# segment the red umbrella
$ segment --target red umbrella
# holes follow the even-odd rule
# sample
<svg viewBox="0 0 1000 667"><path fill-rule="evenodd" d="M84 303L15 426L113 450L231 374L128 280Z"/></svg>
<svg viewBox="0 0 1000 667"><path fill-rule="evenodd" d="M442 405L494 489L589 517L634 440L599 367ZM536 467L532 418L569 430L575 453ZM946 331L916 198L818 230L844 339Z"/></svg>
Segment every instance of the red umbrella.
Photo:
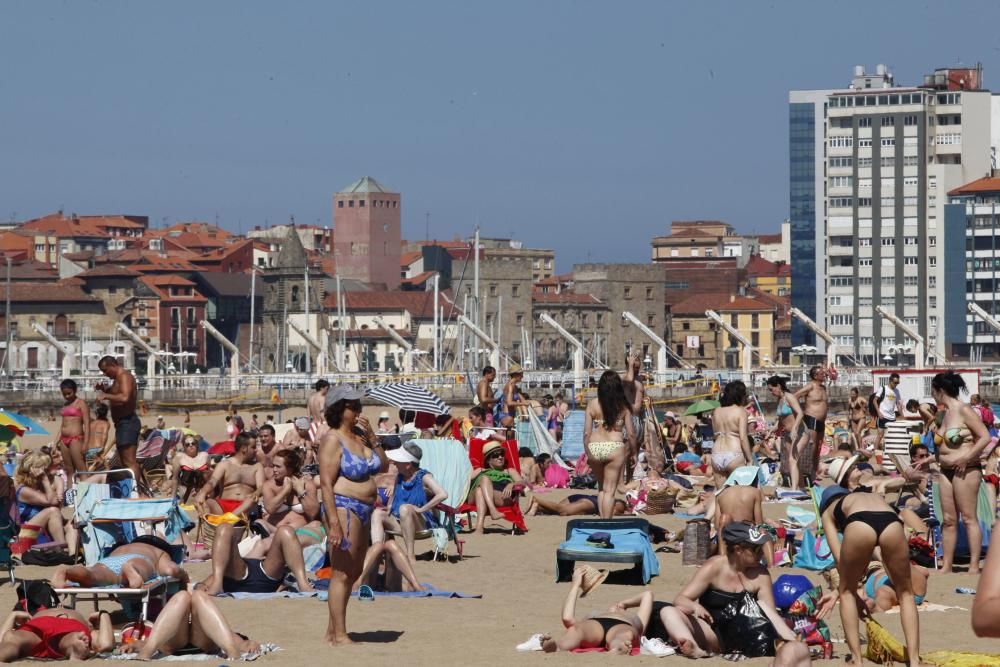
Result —
<svg viewBox="0 0 1000 667"><path fill-rule="evenodd" d="M214 444L207 450L210 455L221 455L230 456L235 454L235 442L231 440L224 441L221 441Z"/></svg>

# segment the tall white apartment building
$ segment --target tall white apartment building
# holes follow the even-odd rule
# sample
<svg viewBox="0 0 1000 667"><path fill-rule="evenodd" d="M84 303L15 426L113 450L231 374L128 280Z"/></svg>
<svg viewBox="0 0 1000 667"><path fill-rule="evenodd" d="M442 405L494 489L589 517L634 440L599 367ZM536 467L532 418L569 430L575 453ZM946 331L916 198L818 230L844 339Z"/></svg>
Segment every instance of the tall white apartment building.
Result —
<svg viewBox="0 0 1000 667"><path fill-rule="evenodd" d="M879 66L874 77L857 68L851 89L831 92L826 101L825 151L816 155L816 170L824 175L824 211L817 211L817 226L822 216L825 243L816 245L817 276L817 299L823 302L821 322L844 349L870 364L890 353L896 361L911 361L913 348L900 330L874 313L876 305L892 312L925 339L929 354L943 356L943 331L939 331L945 299L945 281L940 278L944 265L941 239L944 232L944 207L950 190L991 172L991 94L981 88L981 69L944 69L927 76L920 87L898 87L884 66Z"/></svg>

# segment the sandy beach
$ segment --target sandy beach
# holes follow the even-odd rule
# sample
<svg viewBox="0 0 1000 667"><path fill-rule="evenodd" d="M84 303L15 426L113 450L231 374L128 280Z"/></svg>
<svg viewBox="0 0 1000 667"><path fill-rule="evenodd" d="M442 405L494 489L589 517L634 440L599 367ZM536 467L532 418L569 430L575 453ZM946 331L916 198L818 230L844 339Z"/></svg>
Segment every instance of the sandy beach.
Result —
<svg viewBox="0 0 1000 667"><path fill-rule="evenodd" d="M569 583L555 583L555 550L565 533L566 518L541 516L527 518L529 533L515 537L501 527L480 537L465 534L465 559L456 561L452 548L450 562L431 562L429 550L418 562L418 577L440 589L483 595L482 599L403 599L376 596L375 602L350 602L348 627L358 646L330 649L322 641L327 621L326 603L313 599L258 601L219 600L220 605L235 629L257 640L280 644L282 652L261 658L260 664L307 664L316 660L347 660L347 664L405 662L412 665L597 664L607 659L602 654L521 654L513 648L536 632L561 632L560 611ZM928 601L965 608L920 614L923 651L952 650L987 652L1000 650L995 640L975 639L970 628L969 613L973 597L955 593L956 587L975 587L976 580L963 574L931 575ZM649 584L658 599L671 600L693 573L695 568L682 566L680 554L658 553L662 573ZM578 605L578 615L605 608L612 602L635 594L640 588L613 576ZM220 414L192 414L192 426L212 441L222 439L224 420ZM679 533L685 523L669 514L650 517L651 522ZM902 637L898 614L880 614L877 619L898 637ZM52 570L38 567L22 567L17 570L18 577L45 578ZM11 609L17 597L8 584L0 587L0 607ZM835 640L843 638L839 618L836 611L829 620ZM207 575L207 564L189 564L193 580ZM780 504L767 504L765 510L769 517L783 516L785 508ZM43 444L50 439L36 436L24 439L28 448ZM166 415L167 426L181 426L184 415ZM804 573L793 568L772 569L774 579L784 573ZM730 664L716 657L698 662L704 665ZM835 643L835 654L840 660L846 651L844 643ZM659 659L675 664L688 664L682 656ZM376 406L365 408L371 418L383 409ZM303 412L296 409L282 414L284 420ZM567 491L552 491L549 497L560 498ZM47 421L42 424L55 433L56 424ZM143 422L153 424L156 415L148 415ZM644 663L655 662L657 658L639 657ZM757 659L748 664L767 664L765 659ZM814 574L810 578L820 584L821 578ZM418 542L418 551L428 544Z"/></svg>

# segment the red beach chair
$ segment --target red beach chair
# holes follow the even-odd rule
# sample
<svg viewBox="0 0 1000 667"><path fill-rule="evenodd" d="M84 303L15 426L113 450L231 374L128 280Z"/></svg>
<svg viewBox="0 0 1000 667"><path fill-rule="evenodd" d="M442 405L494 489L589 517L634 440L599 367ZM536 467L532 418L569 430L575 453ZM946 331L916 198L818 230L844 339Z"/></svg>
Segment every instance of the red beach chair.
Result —
<svg viewBox="0 0 1000 667"><path fill-rule="evenodd" d="M520 505L516 503L514 505L496 508L505 518L513 524L512 533L528 532ZM478 439L471 439L469 445L469 457L473 468L483 468L483 449L486 441ZM521 473L516 440L509 440L502 444L505 455L507 466ZM468 515L476 510L475 503L466 502L456 509L458 513ZM522 484L515 484L514 492L519 495L526 487Z"/></svg>

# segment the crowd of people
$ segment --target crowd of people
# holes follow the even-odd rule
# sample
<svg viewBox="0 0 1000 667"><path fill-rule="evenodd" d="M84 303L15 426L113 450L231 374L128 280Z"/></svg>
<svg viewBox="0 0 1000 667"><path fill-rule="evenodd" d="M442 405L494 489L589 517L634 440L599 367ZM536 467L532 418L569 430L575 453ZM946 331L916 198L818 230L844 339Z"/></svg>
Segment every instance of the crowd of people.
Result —
<svg viewBox="0 0 1000 667"><path fill-rule="evenodd" d="M520 385L524 373L515 365L503 386L494 391L495 368L485 367L467 415L426 420L401 410L396 421L384 410L374 426L362 412L363 391L319 380L302 416L279 427L271 415L244 420L234 408L224 424L231 448L213 454L186 416L181 436L163 449L164 482L148 479L135 451L148 434L136 412L136 379L111 357L99 362L109 382L97 385L97 405L87 404L74 380L63 381L59 442L21 454L9 488L19 526L11 551L22 558L45 539L61 546L65 558L50 577L54 588L70 585L138 587L156 577L173 577L185 588L162 611L145 639L120 649L148 657L186 650L221 652L230 657L257 650L258 644L234 632L210 596L222 593L273 593L283 588L304 592L315 590L315 549L326 550L329 621L324 639L332 646L352 643L347 630L348 601L361 587L391 591L419 591L417 536L441 529L449 493L421 463L425 452L412 438L447 438L460 440L474 463L462 500L477 516L466 528L481 535L489 522L511 520L503 510L525 506L527 515L597 516L603 519L655 511L656 499L667 493L688 513L708 517L714 537L713 554L672 601L657 601L650 590L578 620L575 602L601 579L592 568L578 567L562 612L563 636L535 635L519 650L561 651L600 646L613 653L774 655L776 665L809 664L811 653L775 603L771 567L794 560L785 526L764 516L764 505L779 488L815 492L818 521L834 562L829 591L815 601L814 620L822 620L838 603L852 663L861 664L859 620L898 605L910 664L918 664L920 644L917 608L927 594L929 571L913 555L936 521L941 529L941 573L954 571L960 520L969 546L967 574L981 577L972 622L977 635L1000 636L1000 558L994 548L981 569L982 529L976 504L983 485L996 508L997 454L993 414L978 396L967 397L961 375L943 372L932 379L932 402L903 401L898 374L865 398L852 388L843 421L830 421L825 367L811 368L808 383L794 392L782 376L767 378L766 387L777 405L772 426L744 383L732 380L720 389L718 406L689 420L668 411L659 421L646 394L638 355L630 355L625 374L606 370L596 382L596 395L583 405L583 454L566 468L556 462L569 407L562 394L532 401ZM154 534L119 546L91 566L78 563L80 535L64 509L73 503L73 481L112 465L130 469L142 495L165 493L186 504L202 523L214 518L214 539L206 549L184 534L178 542L210 562L210 575L188 587L189 574L173 560L171 546ZM88 619L61 607L31 615L15 611L0 633L0 662L27 657L82 657L116 648L106 613ZM556 447L551 452L510 449L519 416L538 418ZM883 448L887 429L904 417L920 424L907 461L888 459ZM736 609L760 619L751 633L731 621ZM940 491L940 515L931 517L927 490L934 483ZM544 491L569 485L585 490L553 500ZM155 430L169 431L160 416Z"/></svg>

